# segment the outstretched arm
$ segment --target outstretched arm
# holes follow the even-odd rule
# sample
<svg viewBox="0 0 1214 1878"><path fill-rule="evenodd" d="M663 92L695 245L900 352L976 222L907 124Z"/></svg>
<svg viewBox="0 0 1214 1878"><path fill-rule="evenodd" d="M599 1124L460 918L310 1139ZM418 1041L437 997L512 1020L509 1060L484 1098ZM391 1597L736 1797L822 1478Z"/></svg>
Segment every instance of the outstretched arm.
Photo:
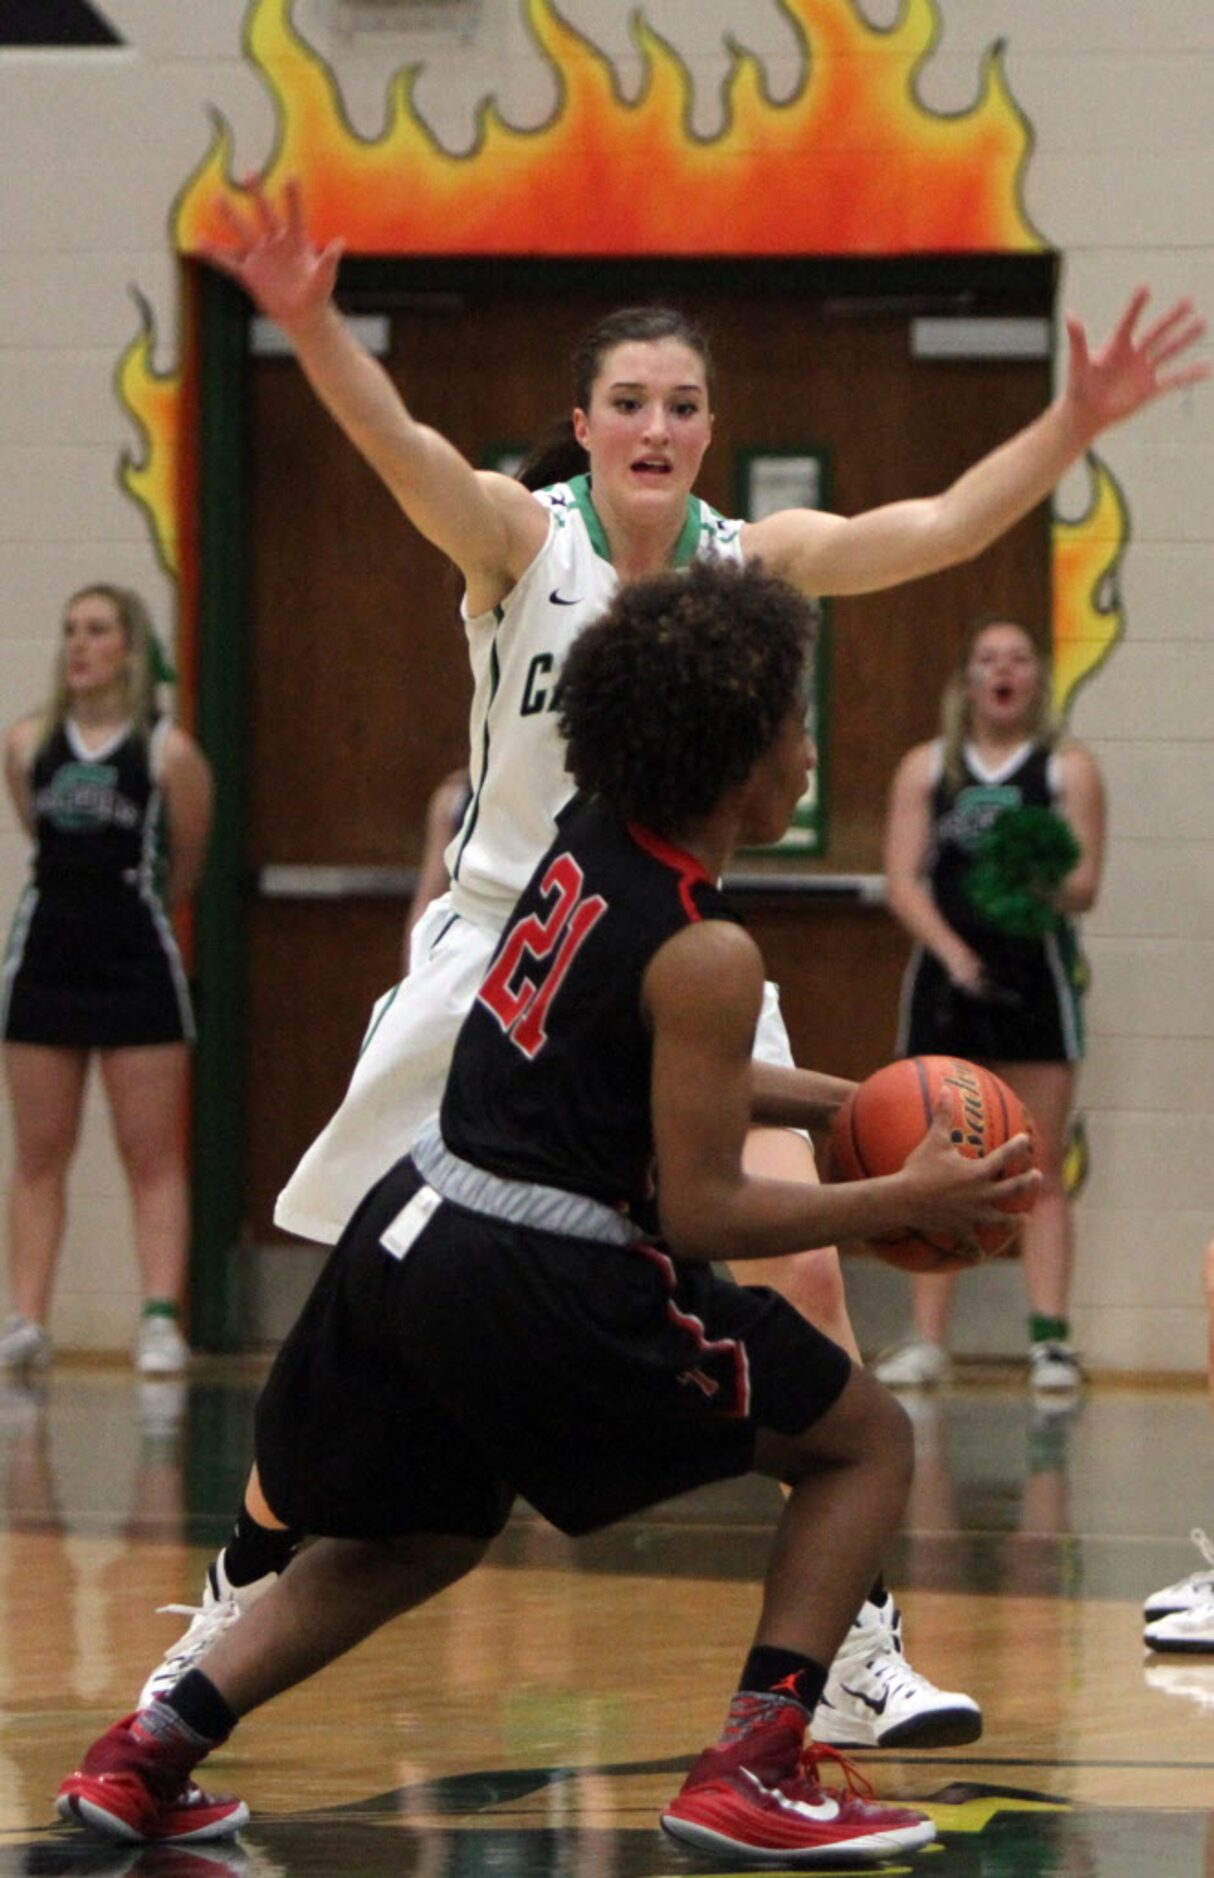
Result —
<svg viewBox="0 0 1214 1878"><path fill-rule="evenodd" d="M819 596L880 590L975 557L1049 494L1066 470L1104 430L1129 418L1161 396L1209 377L1211 366L1192 360L1191 350L1206 329L1189 300L1181 300L1140 334L1136 331L1150 294L1143 286L1136 291L1107 343L1091 352L1082 322L1068 314L1069 363L1065 387L1042 415L975 464L939 496L893 503L847 518L806 510L782 511L746 528L745 553L762 556L770 571Z"/></svg>
<svg viewBox="0 0 1214 1878"><path fill-rule="evenodd" d="M387 373L361 345L332 302L342 249L340 240L318 249L306 229L298 183L289 180L280 211L256 180L248 185L248 208L240 212L225 198L219 206L229 240L203 247L203 256L240 283L263 312L286 331L309 383L331 415L385 483L411 522L464 571L474 612L495 603L509 589L543 544L548 519L532 495L507 478L476 471L445 437L413 417Z"/></svg>

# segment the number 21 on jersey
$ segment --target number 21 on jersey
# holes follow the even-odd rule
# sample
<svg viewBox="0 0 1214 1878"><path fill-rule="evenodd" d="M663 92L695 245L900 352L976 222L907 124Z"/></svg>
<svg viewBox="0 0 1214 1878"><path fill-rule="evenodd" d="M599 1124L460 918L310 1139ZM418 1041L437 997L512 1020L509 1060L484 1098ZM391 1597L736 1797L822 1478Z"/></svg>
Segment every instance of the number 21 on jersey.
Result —
<svg viewBox="0 0 1214 1878"><path fill-rule="evenodd" d="M546 1023L550 1007L588 935L608 906L600 894L582 898L585 884L581 868L570 854L561 854L552 863L540 884L540 894L556 896L546 915L530 914L512 928L477 997L491 1011L505 1032L528 1059L536 1056L547 1040Z"/></svg>

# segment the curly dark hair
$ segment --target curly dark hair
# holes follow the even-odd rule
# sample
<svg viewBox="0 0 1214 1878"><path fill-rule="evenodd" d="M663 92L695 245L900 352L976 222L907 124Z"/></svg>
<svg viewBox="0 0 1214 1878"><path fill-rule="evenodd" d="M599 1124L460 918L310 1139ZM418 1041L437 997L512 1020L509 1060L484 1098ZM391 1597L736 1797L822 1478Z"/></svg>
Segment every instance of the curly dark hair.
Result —
<svg viewBox="0 0 1214 1878"><path fill-rule="evenodd" d="M814 607L804 596L754 562L744 566L703 558L688 569L622 585L606 614L579 634L565 659L558 692L559 729L567 742L566 764L579 789L600 798L622 816L670 837L711 813L726 789L745 780L803 693L814 629Z"/></svg>

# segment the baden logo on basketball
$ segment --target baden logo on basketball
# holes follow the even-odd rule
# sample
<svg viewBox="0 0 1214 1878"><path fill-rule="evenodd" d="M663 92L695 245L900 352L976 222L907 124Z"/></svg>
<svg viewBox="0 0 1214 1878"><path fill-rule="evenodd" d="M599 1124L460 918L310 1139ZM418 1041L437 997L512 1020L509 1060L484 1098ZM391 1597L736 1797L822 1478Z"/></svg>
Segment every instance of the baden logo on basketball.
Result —
<svg viewBox="0 0 1214 1878"><path fill-rule="evenodd" d="M938 1096L947 1092L952 1108L951 1138L958 1151L971 1158L982 1158L1018 1133L1027 1133L1032 1143L1036 1136L1031 1116L1011 1087L989 1069L963 1059L943 1056L921 1056L892 1062L862 1082L836 1115L830 1138L830 1177L837 1180L871 1179L896 1172L930 1129ZM873 1250L883 1259L909 1271L963 1270L975 1262L949 1234L906 1231L871 1241ZM1032 1192L1000 1203L1008 1223L979 1226L975 1232L983 1261L1011 1250L1019 1230L1019 1217L1034 1204Z"/></svg>

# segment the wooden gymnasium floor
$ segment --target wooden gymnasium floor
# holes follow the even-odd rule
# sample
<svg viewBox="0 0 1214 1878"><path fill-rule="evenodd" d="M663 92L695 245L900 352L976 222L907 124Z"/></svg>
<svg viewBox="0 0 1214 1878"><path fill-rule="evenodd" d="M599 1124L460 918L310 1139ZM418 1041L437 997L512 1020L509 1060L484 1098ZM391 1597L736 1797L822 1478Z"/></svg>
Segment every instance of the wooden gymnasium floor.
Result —
<svg viewBox="0 0 1214 1878"><path fill-rule="evenodd" d="M726 1869L666 1842L654 1818L693 1753L714 1734L748 1638L777 1494L756 1480L707 1492L591 1540L571 1544L528 1515L517 1517L480 1573L247 1722L213 1764L212 1784L244 1794L255 1816L238 1847L115 1854L50 1821L55 1784L93 1734L129 1707L145 1672L183 1622L154 1607L196 1597L203 1564L225 1532L244 1477L257 1370L215 1361L183 1384L140 1384L124 1371L60 1364L37 1393L8 1384L0 1398L0 1873L140 1873L146 1878L379 1878L667 1878ZM1192 1878L1214 1874L1214 1659L1150 1658L1141 1650L1139 1608L1144 1593L1197 1565L1188 1528L1214 1519L1214 1429L1202 1391L1094 1386L1074 1411L1036 1412L1017 1377L968 1380L916 1409L919 1473L906 1533L891 1561L915 1663L983 1700L987 1731L972 1749L866 1756L880 1792L927 1805L943 1835L940 1847L882 1869L951 1878Z"/></svg>

